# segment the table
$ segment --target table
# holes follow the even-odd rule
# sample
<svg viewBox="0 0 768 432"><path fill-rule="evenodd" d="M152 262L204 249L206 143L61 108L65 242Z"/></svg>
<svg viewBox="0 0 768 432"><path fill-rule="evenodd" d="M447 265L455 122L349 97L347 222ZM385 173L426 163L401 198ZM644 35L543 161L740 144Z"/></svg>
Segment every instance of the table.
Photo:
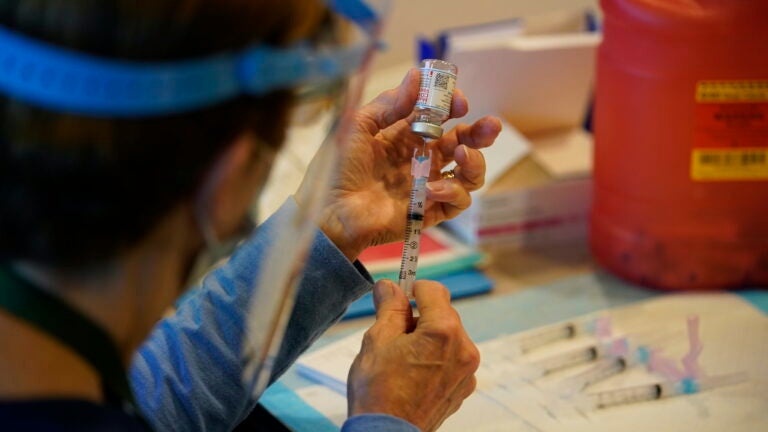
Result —
<svg viewBox="0 0 768 432"><path fill-rule="evenodd" d="M494 289L487 295L476 297L479 299L504 295L546 284L565 278L594 271L599 268L594 262L585 239L581 239L564 244L560 244L555 247L543 247L521 249L500 245L484 246L480 248L489 255L489 261L483 270L494 282ZM361 317L340 322L327 331L326 335L346 334L357 329L370 326L374 321L374 317ZM454 304L460 305L467 302L471 302L476 298L457 299Z"/></svg>
<svg viewBox="0 0 768 432"><path fill-rule="evenodd" d="M540 326L600 310L626 305L661 295L661 291L655 291L629 284L599 269L591 259L584 244L566 248L529 250L524 253L497 247L490 251L494 259L487 272L497 281L497 288L493 294L458 300L454 305L462 316L468 332L477 343L500 335ZM329 432L338 430L337 426L305 403L295 392L313 385L290 369L283 378L267 392L262 400L268 410L292 429L298 431ZM331 329L316 345L320 347L371 323L374 318L364 318L344 322ZM768 314L768 291L754 291L741 295Z"/></svg>

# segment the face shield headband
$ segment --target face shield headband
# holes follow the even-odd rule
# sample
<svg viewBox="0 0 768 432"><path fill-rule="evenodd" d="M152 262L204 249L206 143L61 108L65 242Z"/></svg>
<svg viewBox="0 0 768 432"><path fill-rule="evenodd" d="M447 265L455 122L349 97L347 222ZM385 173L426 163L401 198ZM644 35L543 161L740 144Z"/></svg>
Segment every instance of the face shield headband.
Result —
<svg viewBox="0 0 768 432"><path fill-rule="evenodd" d="M0 92L15 100L54 111L92 117L117 118L141 118L178 114L206 108L242 95L262 95L276 90L327 84L344 78L358 69L377 42L374 36L380 21L379 12L362 0L325 0L329 7L339 15L357 26L366 39L354 45L315 49L307 40L284 49L260 44L235 52L221 53L207 57L173 62L135 62L101 58L48 44L14 32L0 26Z"/></svg>

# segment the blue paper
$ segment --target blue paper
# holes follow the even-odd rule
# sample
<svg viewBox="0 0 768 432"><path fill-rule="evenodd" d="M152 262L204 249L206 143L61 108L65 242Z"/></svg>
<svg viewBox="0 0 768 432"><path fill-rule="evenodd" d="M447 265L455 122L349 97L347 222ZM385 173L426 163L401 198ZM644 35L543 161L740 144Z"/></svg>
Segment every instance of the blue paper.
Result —
<svg viewBox="0 0 768 432"><path fill-rule="evenodd" d="M485 293L491 290L493 286L493 281L479 271L474 270L470 270L434 279L436 281L443 284L450 291L452 299L456 299L473 295ZM347 319L362 316L375 314L375 309L372 294L368 293L350 305L343 319Z"/></svg>

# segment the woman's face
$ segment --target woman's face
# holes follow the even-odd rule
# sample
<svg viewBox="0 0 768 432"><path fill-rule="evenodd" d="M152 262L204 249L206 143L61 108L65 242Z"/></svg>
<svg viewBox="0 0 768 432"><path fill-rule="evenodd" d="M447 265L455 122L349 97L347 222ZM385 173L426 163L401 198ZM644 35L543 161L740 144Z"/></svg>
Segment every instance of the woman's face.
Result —
<svg viewBox="0 0 768 432"><path fill-rule="evenodd" d="M237 139L233 146L233 153L223 165L215 166L213 170L225 170L221 181L215 182L211 204L212 208L208 209L208 214L214 227L219 242L231 241L233 236L243 235L242 228L246 219L251 217L251 208L256 202L267 180L277 152L248 133ZM142 309L139 326L143 334L136 339L139 343L151 330L160 318L170 310L177 299L189 288L188 284L198 282L189 277L197 258L206 246L205 242L194 242L197 246L192 250L185 253L186 258L179 258L180 265L177 270L176 284L164 284L160 280L160 286L145 287L144 299L139 299ZM188 223L185 232L180 235L198 239L200 235L198 223Z"/></svg>

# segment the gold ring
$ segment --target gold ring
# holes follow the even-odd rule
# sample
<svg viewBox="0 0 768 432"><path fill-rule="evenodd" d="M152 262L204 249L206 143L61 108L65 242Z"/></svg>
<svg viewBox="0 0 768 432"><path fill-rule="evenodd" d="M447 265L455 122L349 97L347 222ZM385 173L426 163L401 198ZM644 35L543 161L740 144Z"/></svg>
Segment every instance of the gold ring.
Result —
<svg viewBox="0 0 768 432"><path fill-rule="evenodd" d="M451 179L455 177L455 173L454 170L449 170L441 172L441 175L442 179Z"/></svg>

